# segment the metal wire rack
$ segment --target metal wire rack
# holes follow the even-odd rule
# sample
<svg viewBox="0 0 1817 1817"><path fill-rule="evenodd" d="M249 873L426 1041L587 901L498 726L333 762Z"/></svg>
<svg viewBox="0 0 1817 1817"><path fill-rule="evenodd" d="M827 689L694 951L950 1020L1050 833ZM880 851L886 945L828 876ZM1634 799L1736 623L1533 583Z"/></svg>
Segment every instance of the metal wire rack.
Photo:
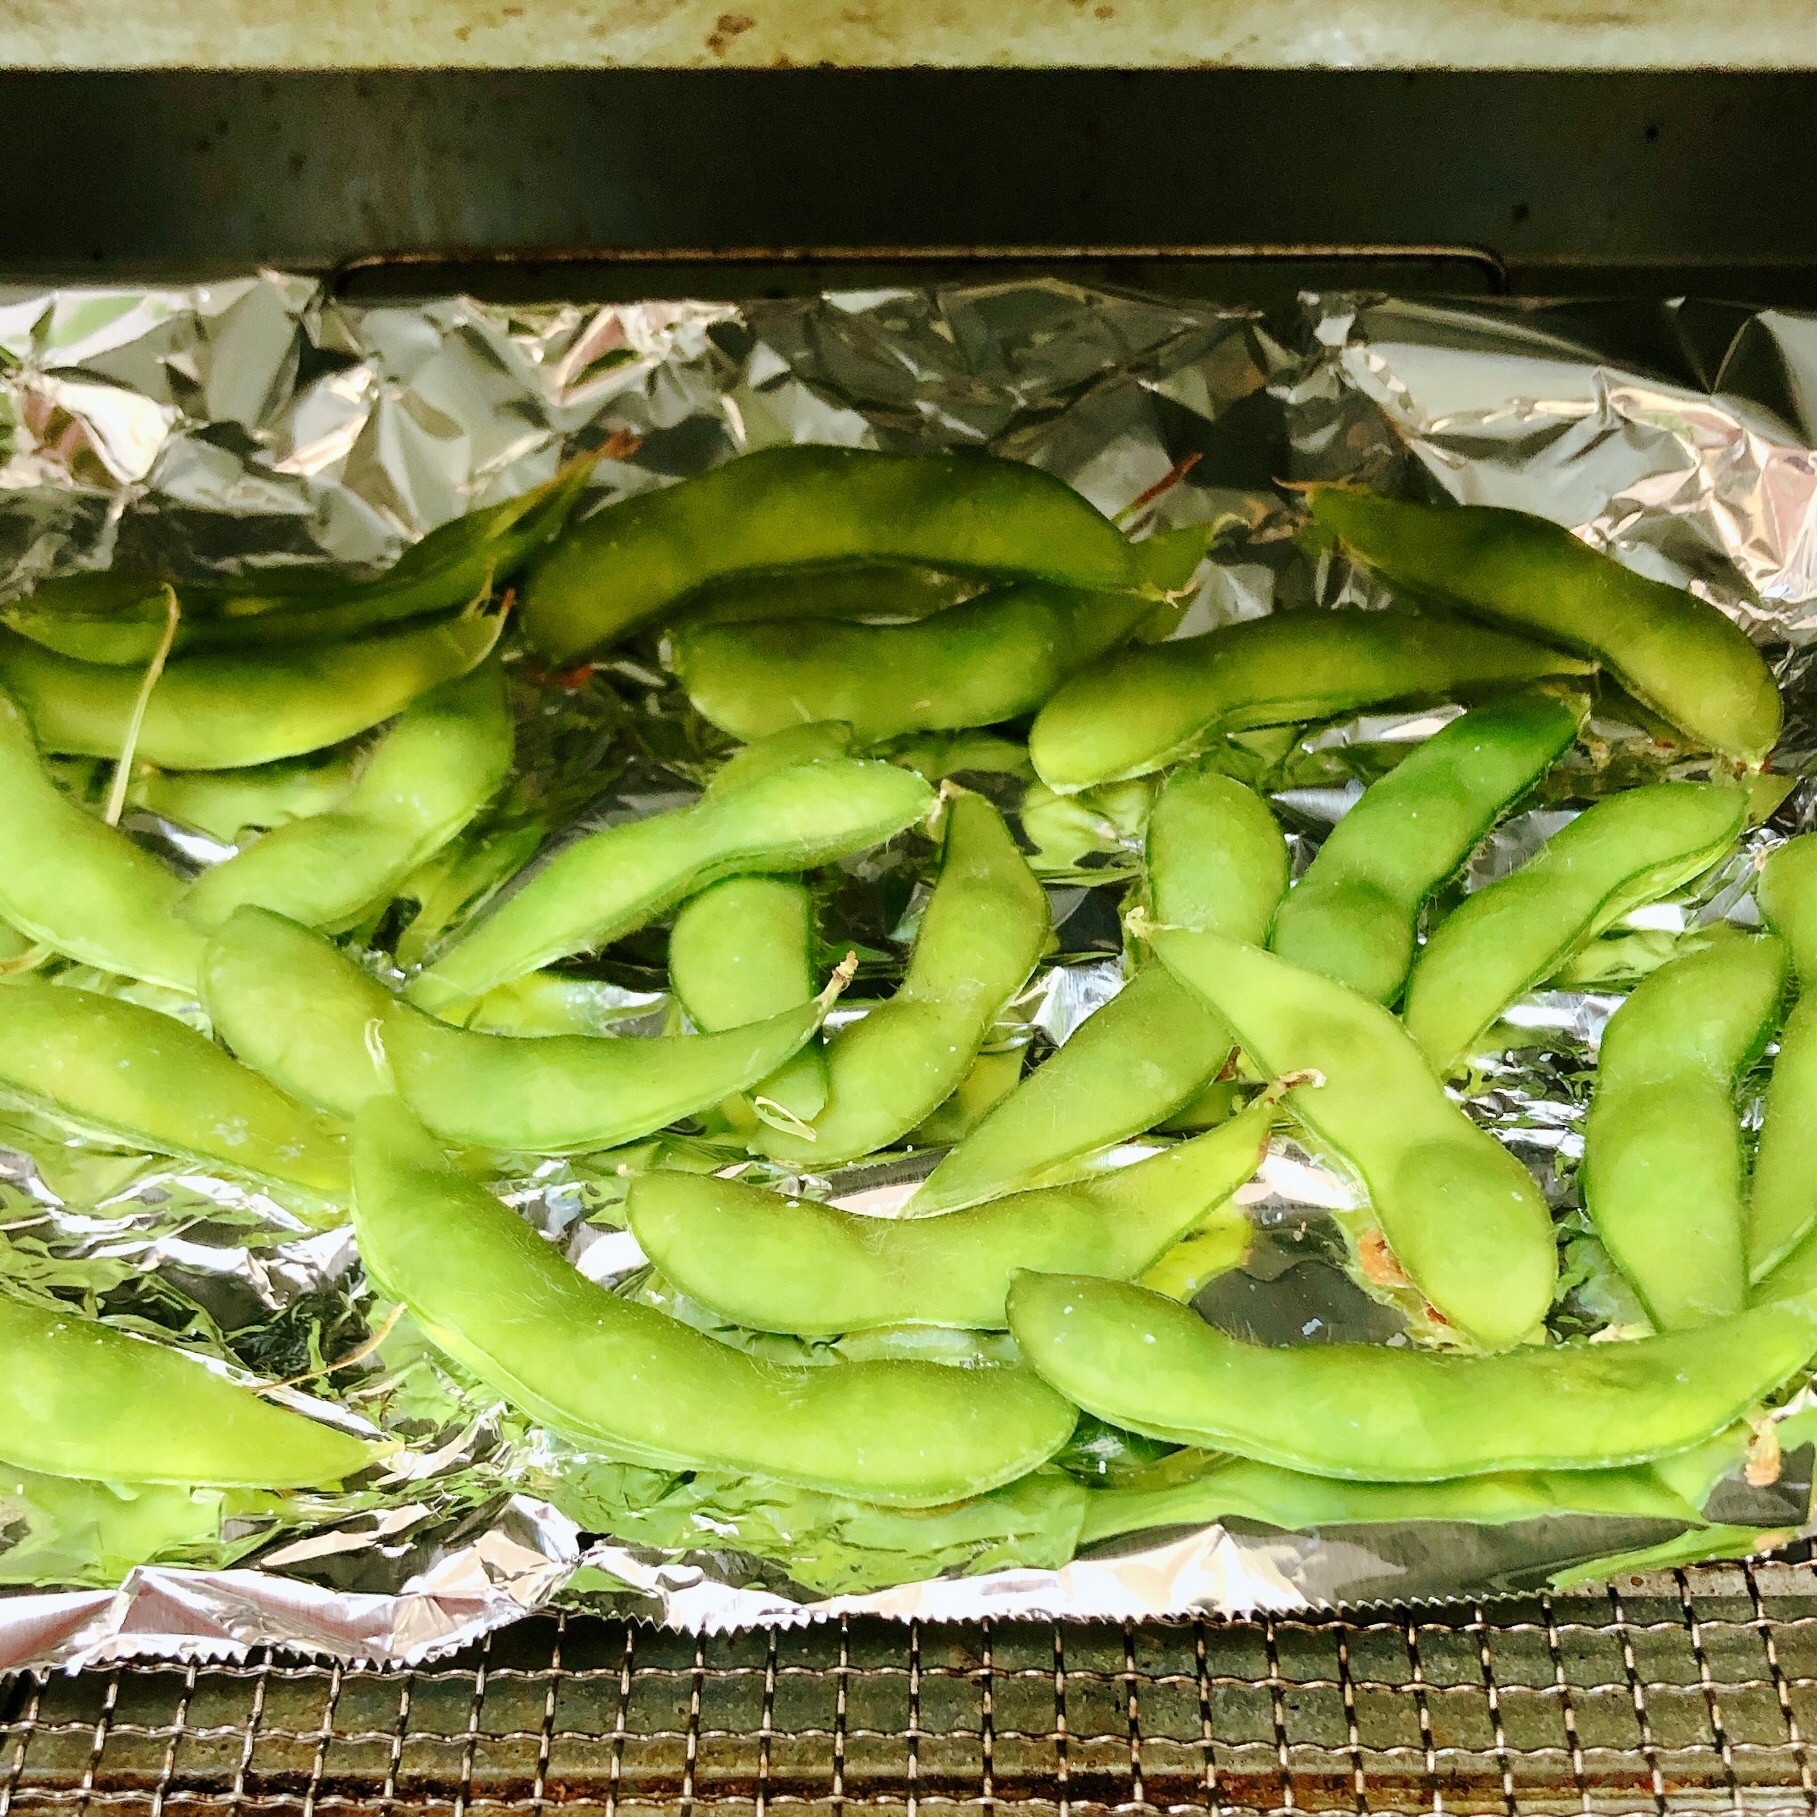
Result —
<svg viewBox="0 0 1817 1817"><path fill-rule="evenodd" d="M0 1812L313 1814L335 1810L647 1812L863 1814L932 1811L1281 1813L1816 1813L1817 1598L1811 1565L1763 1563L1624 1578L1596 1593L1362 1616L1114 1625L1009 1623L943 1627L853 1621L708 1639L590 1618L534 1618L452 1659L413 1672L354 1670L265 1654L236 1667L143 1664L70 1676L18 1675L0 1706Z"/></svg>

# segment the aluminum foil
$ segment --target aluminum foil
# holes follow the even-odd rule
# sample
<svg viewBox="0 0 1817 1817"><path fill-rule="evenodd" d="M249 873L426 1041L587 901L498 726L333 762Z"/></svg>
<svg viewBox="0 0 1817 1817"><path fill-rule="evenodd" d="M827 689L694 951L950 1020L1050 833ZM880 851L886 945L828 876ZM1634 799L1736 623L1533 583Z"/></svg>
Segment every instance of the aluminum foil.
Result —
<svg viewBox="0 0 1817 1817"><path fill-rule="evenodd" d="M1753 862L1817 812L1817 459L1817 317L1685 303L1579 311L1314 296L1282 316L1037 280L755 303L492 309L461 298L351 309L300 278L268 273L190 290L0 291L0 599L55 574L122 563L202 576L308 564L368 573L439 522L539 483L577 452L594 452L601 499L649 489L753 447L790 439L902 449L978 445L1052 469L1110 513L1153 491L1134 527L1209 526L1213 545L1176 635L1285 609L1382 599L1373 580L1301 549L1279 480L1351 476L1406 493L1512 505L1549 516L1643 571L1696 588L1772 649L1791 713L1760 822L1718 874L1613 933L1573 977L1515 1007L1521 1038L1478 1082L1471 1109L1531 1167L1567 1220L1597 1039L1626 986L1713 919L1751 920ZM342 1496L197 1497L56 1510L9 1478L0 1502L0 1668L157 1654L216 1659L275 1644L355 1661L426 1659L553 1601L708 1630L836 1615L1147 1617L1499 1593L1668 1536L1655 1527L1560 1517L1496 1529L1437 1523L1285 1535L1237 1523L1119 1540L1093 1556L1028 1564L1039 1507L1005 1518L1025 1562L986 1570L1003 1533L962 1542L940 1574L860 1592L830 1588L853 1545L832 1547L814 1588L735 1543L741 1529L710 1496L601 1530L578 1516L627 1491L623 1468L573 1454L444 1361L366 1288L350 1233L243 1186L83 1143L0 1106L0 1138L28 1147L0 1168L0 1262L14 1291L54 1295L180 1342L330 1418L407 1441L384 1475ZM582 829L688 800L726 748L666 678L653 640L578 680L516 667L522 778L479 831L500 873ZM1061 944L989 1044L1035 1065L1121 985L1119 906L1138 853L1143 787L1055 804L1013 763L970 752L960 774L1010 812L1048 882ZM1202 1315L1268 1340L1396 1339L1406 1311L1358 1286L1340 1263L1352 1189L1284 1138L1243 1196L1259 1232L1250 1261L1199 1296ZM1281 810L1299 870L1366 784L1456 711L1445 708L1235 741L1228 756ZM615 1215L625 1167L659 1158L650 1143L631 1155L496 1158L492 1185L588 1273L712 1327L649 1272ZM824 904L827 938L864 956L849 1014L891 989L925 889L932 847L911 835L849 867ZM1594 718L1585 755L1478 851L1464 887L1504 874L1566 817L1612 786L1698 769L1620 720ZM627 942L558 995L497 1011L515 1033L556 1025L636 1038L668 1023L660 942ZM886 1215L933 1162L925 1151L791 1184ZM1724 1521L1797 1529L1809 1508L1809 1448L1765 1491L1719 1490ZM1581 1328L1621 1323L1620 1290L1584 1227L1568 1253ZM233 849L139 810L130 830L192 869ZM107 1574L106 1521L160 1534L157 1564ZM200 1018L172 994L87 975L77 980ZM660 1139L674 1160L721 1164L711 1145L685 1134ZM813 1362L866 1349L738 1339ZM919 1336L957 1358L1006 1340Z"/></svg>

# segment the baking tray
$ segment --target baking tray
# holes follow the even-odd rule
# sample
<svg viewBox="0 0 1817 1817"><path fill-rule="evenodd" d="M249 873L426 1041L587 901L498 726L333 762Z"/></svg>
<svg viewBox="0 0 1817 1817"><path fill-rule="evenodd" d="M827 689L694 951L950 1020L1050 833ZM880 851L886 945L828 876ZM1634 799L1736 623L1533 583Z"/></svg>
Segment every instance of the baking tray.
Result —
<svg viewBox="0 0 1817 1817"><path fill-rule="evenodd" d="M1810 1564L1758 1563L1628 1577L1596 1591L1517 1602L1253 1622L926 1625L854 1621L709 1638L590 1618L536 1617L434 1666L408 1671L352 1670L263 1653L241 1666L136 1665L72 1676L18 1676L0 1706L0 1813L99 1812L171 1817L207 1812L478 1811L809 1813L981 1812L1462 1813L1816 1813L1817 1583Z"/></svg>

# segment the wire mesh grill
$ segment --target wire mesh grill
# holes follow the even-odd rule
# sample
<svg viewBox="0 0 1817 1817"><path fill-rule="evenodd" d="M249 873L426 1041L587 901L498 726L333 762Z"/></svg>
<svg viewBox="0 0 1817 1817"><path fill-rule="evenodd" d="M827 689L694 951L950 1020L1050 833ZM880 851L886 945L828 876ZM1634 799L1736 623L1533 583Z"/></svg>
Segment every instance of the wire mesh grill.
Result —
<svg viewBox="0 0 1817 1817"><path fill-rule="evenodd" d="M1703 1811L1817 1814L1812 1738L1817 1709L1817 1588L1809 1565L1761 1564L1624 1578L1595 1594L1350 1617L1110 1625L1002 1623L957 1628L855 1621L708 1639L588 1618L529 1620L452 1659L412 1672L363 1671L261 1655L238 1667L150 1665L12 1680L0 1725L0 1817L28 1811L149 1813L410 1810L743 1813L1054 1812L1653 1813Z"/></svg>

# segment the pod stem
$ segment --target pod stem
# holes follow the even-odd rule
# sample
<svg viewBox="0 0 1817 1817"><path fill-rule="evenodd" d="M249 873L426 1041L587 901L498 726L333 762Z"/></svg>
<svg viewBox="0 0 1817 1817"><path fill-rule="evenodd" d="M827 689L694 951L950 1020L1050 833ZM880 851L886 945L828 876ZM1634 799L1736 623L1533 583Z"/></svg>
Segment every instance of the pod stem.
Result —
<svg viewBox="0 0 1817 1817"><path fill-rule="evenodd" d="M1138 516L1145 507L1184 481L1187 476L1203 457L1202 451L1193 451L1181 458L1160 481L1146 489L1115 514L1112 521L1121 527Z"/></svg>
<svg viewBox="0 0 1817 1817"><path fill-rule="evenodd" d="M180 617L180 602L173 586L166 584L163 590L166 603L165 627L140 684L129 720L121 752L117 760L103 815L106 825L117 826L123 813L137 745L152 692L162 673L174 643Z"/></svg>
<svg viewBox="0 0 1817 1817"><path fill-rule="evenodd" d="M824 1012L829 1011L855 976L859 961L856 951L849 951L834 969L826 985L816 999L817 1006Z"/></svg>

